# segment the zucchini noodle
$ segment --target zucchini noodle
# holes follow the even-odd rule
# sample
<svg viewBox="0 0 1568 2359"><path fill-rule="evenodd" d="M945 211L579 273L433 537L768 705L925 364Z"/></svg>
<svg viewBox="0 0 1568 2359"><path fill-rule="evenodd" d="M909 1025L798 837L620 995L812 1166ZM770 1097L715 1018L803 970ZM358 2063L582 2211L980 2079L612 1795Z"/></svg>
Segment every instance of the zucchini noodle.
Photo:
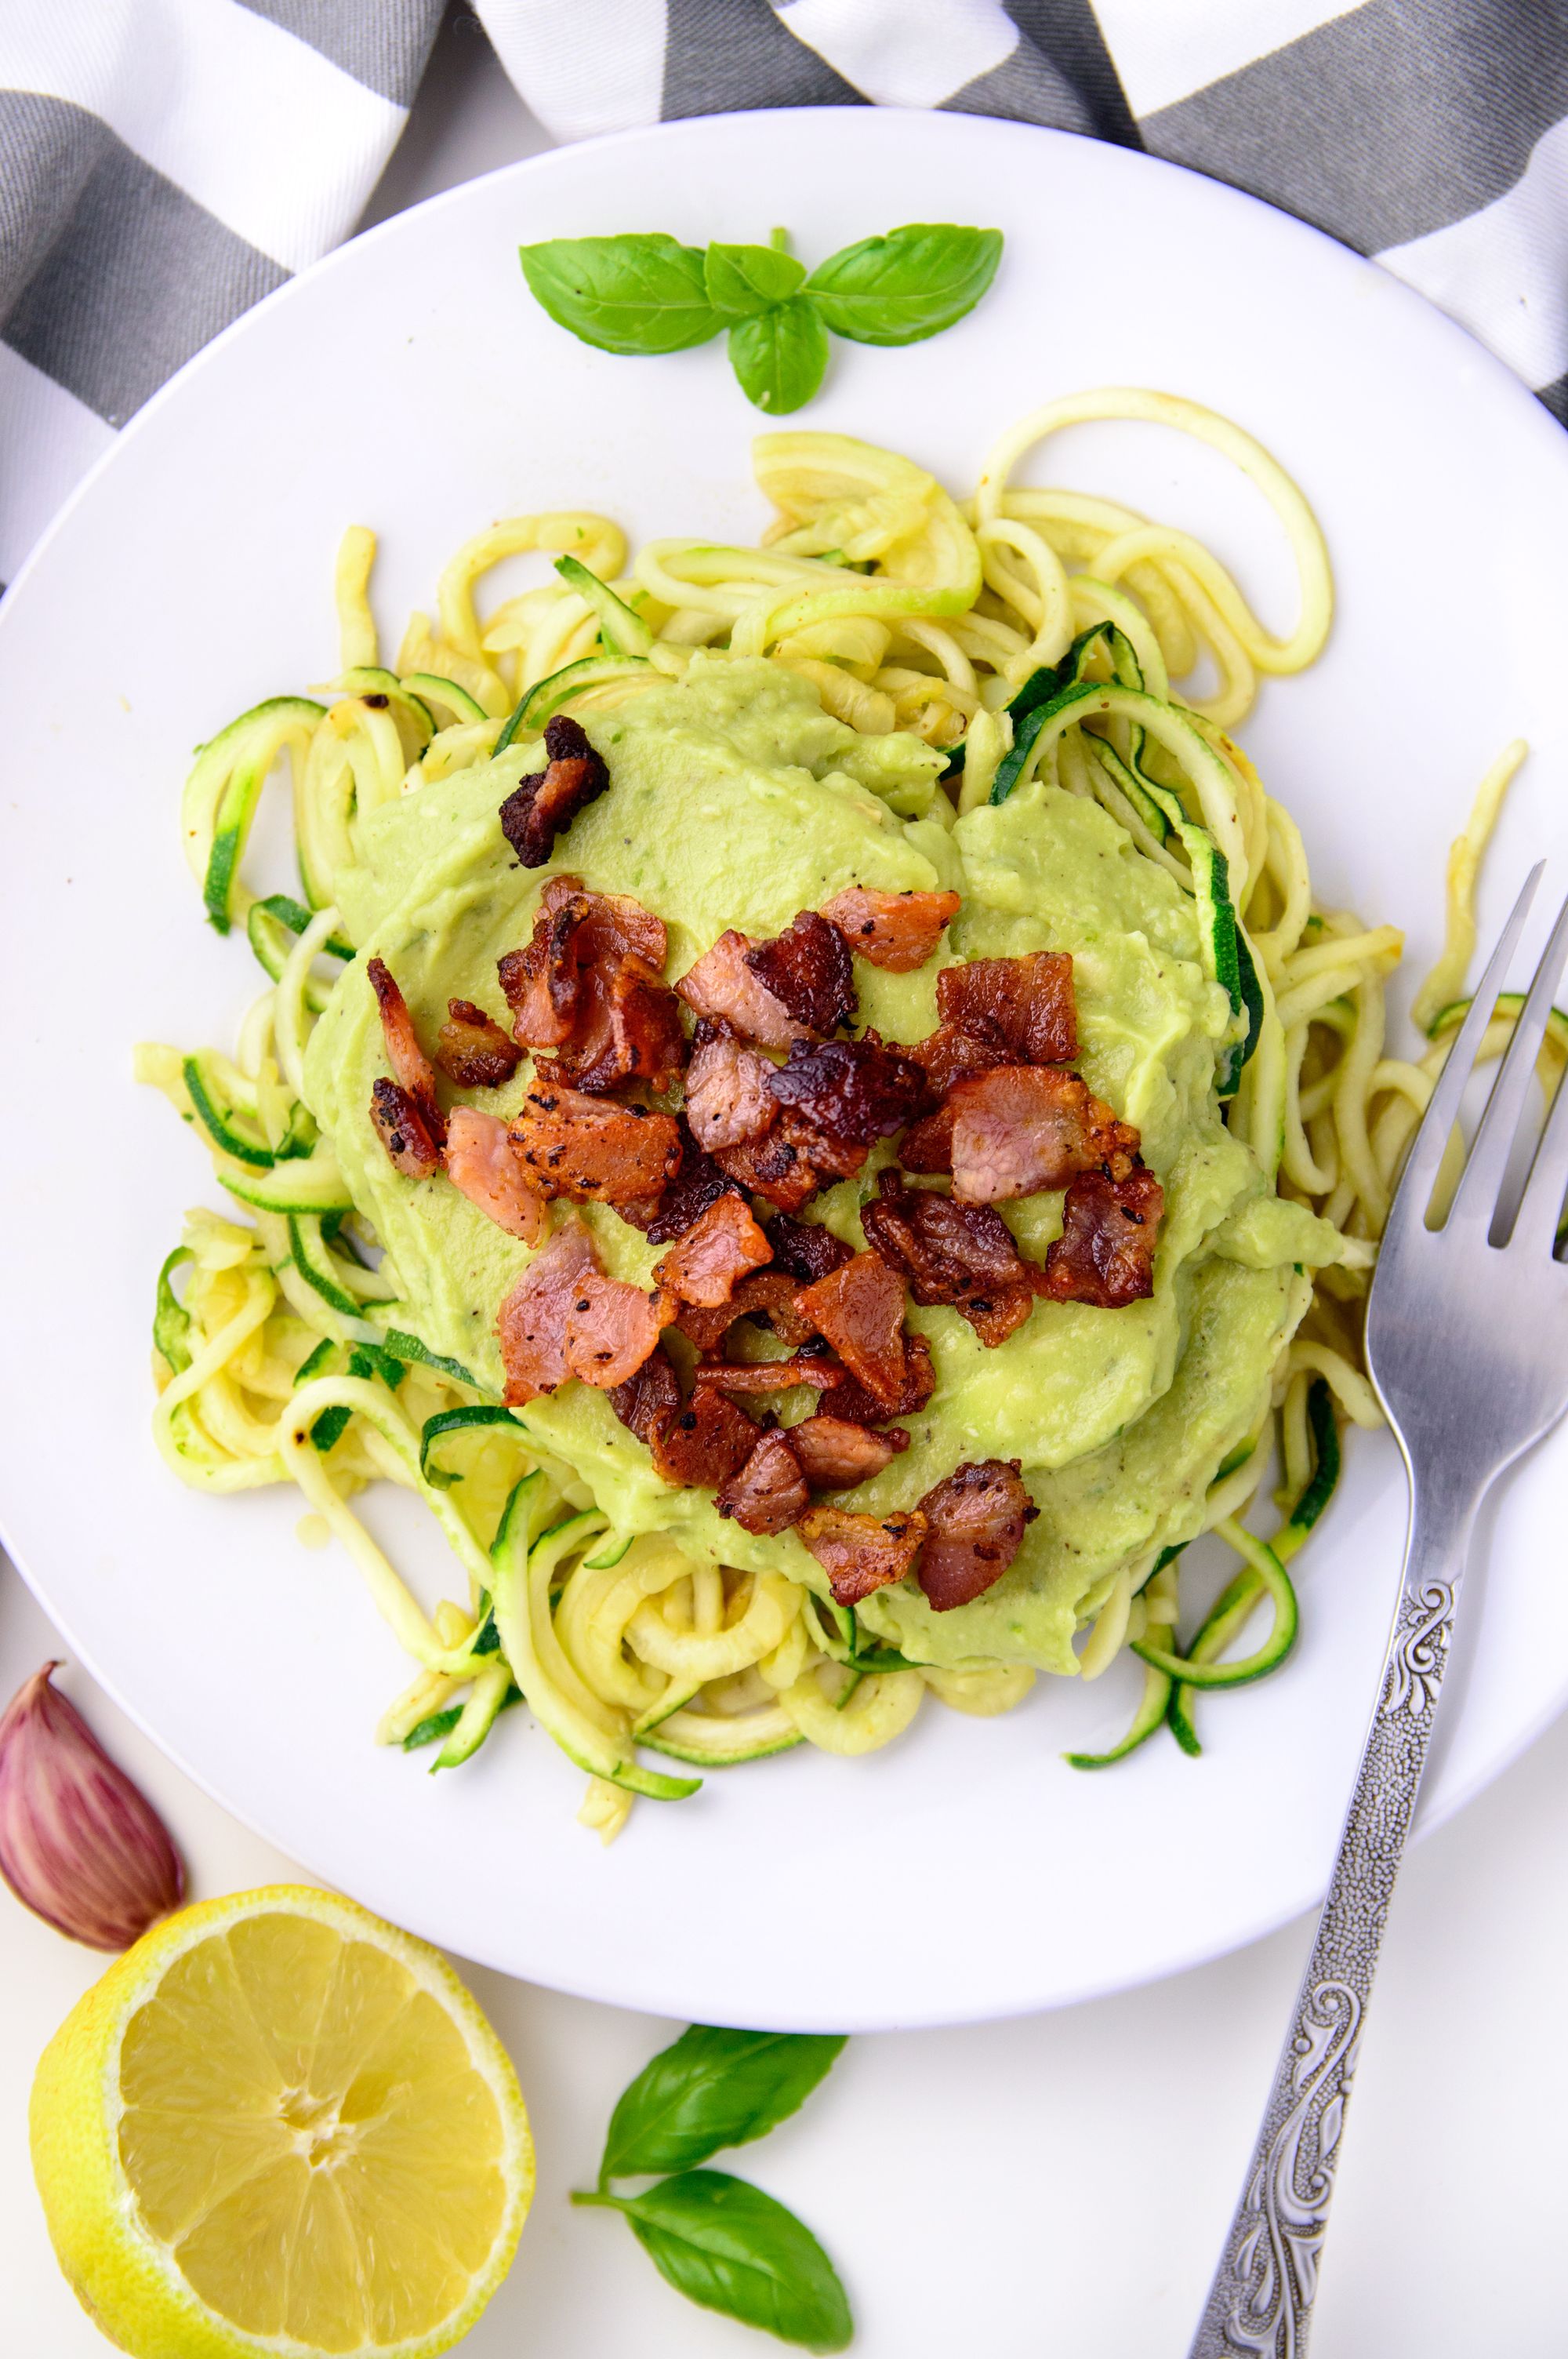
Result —
<svg viewBox="0 0 1568 2359"><path fill-rule="evenodd" d="M1196 904L1214 977L1231 995L1233 1035L1220 1069L1227 1119L1283 1196L1320 1212L1342 1233L1250 1438L1217 1470L1202 1520L1240 1563L1212 1611L1181 1641L1180 1549L1119 1571L1082 1608L1081 1676L1094 1678L1130 1647L1144 1663L1143 1694L1124 1739L1079 1768L1119 1761L1166 1725L1193 1752L1195 1696L1261 1678L1290 1651L1297 1608L1288 1568L1335 1488L1343 1425L1379 1421L1359 1352L1364 1295L1401 1158L1463 1015L1478 865L1523 746L1510 745L1488 774L1449 862L1446 945L1415 1005L1428 1044L1413 1061L1386 1054L1385 985L1402 951L1399 930L1316 901L1300 832L1233 740L1260 677L1302 670L1325 645L1334 596L1323 536L1298 486L1240 427L1173 395L1115 388L1049 403L1000 439L963 502L909 461L839 436L777 432L759 439L755 471L775 518L756 549L667 537L633 553L613 522L584 512L512 517L468 539L441 574L433 616L416 614L388 664L370 600L375 536L358 525L344 535L334 572L341 671L325 688L258 704L201 748L183 798L184 846L215 929L243 928L267 982L230 1057L144 1045L136 1069L200 1136L240 1218L193 1211L157 1283L154 1439L179 1480L214 1493L289 1482L347 1553L416 1669L376 1734L455 1767L521 1700L590 1778L581 1821L611 1840L637 1794L677 1799L697 1779L642 1765L640 1752L706 1771L807 1745L844 1756L876 1750L906 1729L926 1697L980 1717L1015 1708L1035 1676L1016 1663L925 1668L871 1640L854 1615L788 1576L696 1563L667 1535L611 1530L582 1476L543 1453L522 1422L401 1325L399 1275L361 1218L305 1095L305 1045L352 951L333 901L364 815L540 733L552 714L601 712L683 673L696 648L767 659L813 683L827 712L869 736L903 729L947 752L946 822L1037 775L1100 804ZM1195 437L1244 472L1271 506L1297 568L1296 617L1277 634L1200 541L1115 502L1016 481L1024 458L1063 428L1105 419L1152 423ZM467 1587L427 1614L351 1504L378 1480L415 1493L441 1526ZM290 777L302 898L254 893L243 874L252 822L269 777ZM487 613L479 594L492 568L528 551L559 561ZM1241 1523L1273 1471L1278 1523L1266 1538ZM1549 1080L1568 1058L1568 1020L1554 1018L1541 1057ZM1500 1000L1484 1053L1505 1047L1519 1003ZM1265 1601L1272 1620L1248 1653L1233 1651ZM1206 694L1172 691L1203 669L1218 683Z"/></svg>

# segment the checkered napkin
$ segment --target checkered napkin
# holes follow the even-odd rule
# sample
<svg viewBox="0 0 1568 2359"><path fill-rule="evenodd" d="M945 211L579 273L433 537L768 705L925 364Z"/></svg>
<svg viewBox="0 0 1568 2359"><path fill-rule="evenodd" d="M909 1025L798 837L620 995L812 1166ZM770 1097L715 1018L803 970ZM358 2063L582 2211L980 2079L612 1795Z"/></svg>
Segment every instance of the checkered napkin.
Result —
<svg viewBox="0 0 1568 2359"><path fill-rule="evenodd" d="M1141 148L1252 191L1373 256L1471 329L1568 424L1568 0L473 0L508 73L534 113L561 140L687 115L772 105L898 103L1030 120ZM444 0L0 0L0 582L8 578L73 482L158 385L222 327L351 232L406 120Z"/></svg>

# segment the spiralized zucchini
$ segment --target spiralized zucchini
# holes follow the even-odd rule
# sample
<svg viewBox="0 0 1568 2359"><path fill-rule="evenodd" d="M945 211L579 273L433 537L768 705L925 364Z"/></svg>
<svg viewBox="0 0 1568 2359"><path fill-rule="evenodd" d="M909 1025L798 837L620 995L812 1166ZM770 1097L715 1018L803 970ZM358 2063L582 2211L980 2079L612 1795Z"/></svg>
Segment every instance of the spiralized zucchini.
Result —
<svg viewBox="0 0 1568 2359"><path fill-rule="evenodd" d="M1144 1693L1126 1737L1081 1768L1120 1759L1165 1725L1192 1751L1194 1696L1260 1678L1288 1653L1297 1614L1288 1568L1335 1487L1341 1424L1378 1421L1358 1350L1361 1305L1400 1162L1464 1010L1476 869L1523 746L1511 746L1488 776L1450 862L1447 946L1416 1006L1432 1044L1414 1063L1385 1055L1385 982L1400 956L1400 933L1315 901L1300 834L1233 739L1262 675L1298 671L1321 651L1332 617L1332 579L1320 531L1298 487L1241 428L1174 396L1118 388L1053 402L1003 436L963 502L907 460L841 436L775 432L756 442L756 476L776 516L756 549L669 538L631 554L614 523L587 513L508 518L468 540L440 577L435 617L416 614L388 666L370 601L375 536L351 527L336 563L341 672L327 688L256 706L203 748L184 795L185 849L215 927L243 925L266 979L232 1057L145 1046L136 1068L199 1133L243 1220L195 1210L157 1283L156 1441L181 1481L219 1493L293 1481L309 1507L301 1536L340 1540L418 1669L376 1733L451 1767L470 1758L520 1698L590 1777L581 1820L611 1840L637 1794L673 1799L696 1788L692 1775L808 1744L841 1756L875 1750L907 1728L926 1696L975 1715L1012 1710L1034 1677L1015 1664L924 1669L866 1639L854 1618L778 1571L753 1575L690 1561L666 1536L611 1532L582 1480L546 1458L458 1364L433 1357L400 1320L398 1275L358 1216L304 1097L303 1049L351 951L333 902L365 815L541 730L552 713L601 712L682 672L697 647L772 660L812 682L827 712L869 735L905 729L946 750L953 805L999 799L1033 772L1099 801L1193 897L1236 1015L1227 1118L1286 1196L1322 1212L1349 1241L1275 1371L1270 1409L1210 1488L1204 1521L1241 1560L1238 1576L1184 1646L1175 1557L1121 1573L1087 1615L1078 1669L1092 1678L1130 1646L1145 1662ZM1266 628L1219 560L1192 537L1108 500L1020 482L1018 469L1054 431L1096 418L1151 422L1196 436L1242 469L1272 506L1297 564L1298 614L1282 637ZM427 1614L350 1503L378 1479L414 1492L442 1525L467 1591ZM254 890L243 872L259 797L287 772L303 898ZM479 588L493 566L530 550L558 559L535 584L482 613ZM1239 1522L1274 1466L1281 1520L1266 1540ZM1273 1625L1249 1653L1231 1653L1265 1597ZM1568 1022L1553 1022L1541 1059L1554 1073L1568 1054ZM1486 1048L1499 1053L1517 1009L1501 1001Z"/></svg>

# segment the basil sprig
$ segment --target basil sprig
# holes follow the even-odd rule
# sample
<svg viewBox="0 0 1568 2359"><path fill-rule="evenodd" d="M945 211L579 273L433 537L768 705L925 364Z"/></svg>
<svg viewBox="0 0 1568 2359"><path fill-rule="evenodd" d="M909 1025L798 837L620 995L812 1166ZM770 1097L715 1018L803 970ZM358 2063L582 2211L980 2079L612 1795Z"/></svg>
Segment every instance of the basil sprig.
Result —
<svg viewBox="0 0 1568 2359"><path fill-rule="evenodd" d="M596 2190L574 2193L573 2201L622 2211L662 2275L690 2299L816 2353L845 2349L854 2331L847 2297L829 2258L810 2231L782 2204L744 2180L699 2167L719 2149L752 2142L796 2110L827 2072L846 2042L841 2037L770 2034L694 2026L654 2059L622 2094L611 2116ZM638 2194L614 2192L611 2181L669 2173Z"/></svg>
<svg viewBox="0 0 1568 2359"><path fill-rule="evenodd" d="M1000 231L951 224L910 224L843 248L807 275L779 230L769 245L719 243L701 250L658 233L546 241L519 248L522 266L532 293L557 323L597 348L618 354L657 354L691 348L727 330L730 359L747 398L775 416L802 408L819 389L828 357L828 332L870 344L897 346L923 340L953 325L978 304L995 277L1004 242Z"/></svg>

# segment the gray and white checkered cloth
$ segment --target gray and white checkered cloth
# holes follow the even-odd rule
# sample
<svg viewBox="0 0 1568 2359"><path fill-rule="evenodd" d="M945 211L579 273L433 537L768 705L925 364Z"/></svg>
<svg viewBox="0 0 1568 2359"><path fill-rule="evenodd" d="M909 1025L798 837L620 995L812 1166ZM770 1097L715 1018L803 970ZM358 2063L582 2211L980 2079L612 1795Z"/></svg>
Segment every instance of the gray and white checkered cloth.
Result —
<svg viewBox="0 0 1568 2359"><path fill-rule="evenodd" d="M686 115L773 105L881 103L943 108L1042 123L1144 149L1250 190L1371 255L1472 330L1568 424L1568 0L473 0L508 73L535 115L561 141ZM0 0L0 582L9 578L71 484L157 386L225 324L351 232L406 119L444 0Z"/></svg>

